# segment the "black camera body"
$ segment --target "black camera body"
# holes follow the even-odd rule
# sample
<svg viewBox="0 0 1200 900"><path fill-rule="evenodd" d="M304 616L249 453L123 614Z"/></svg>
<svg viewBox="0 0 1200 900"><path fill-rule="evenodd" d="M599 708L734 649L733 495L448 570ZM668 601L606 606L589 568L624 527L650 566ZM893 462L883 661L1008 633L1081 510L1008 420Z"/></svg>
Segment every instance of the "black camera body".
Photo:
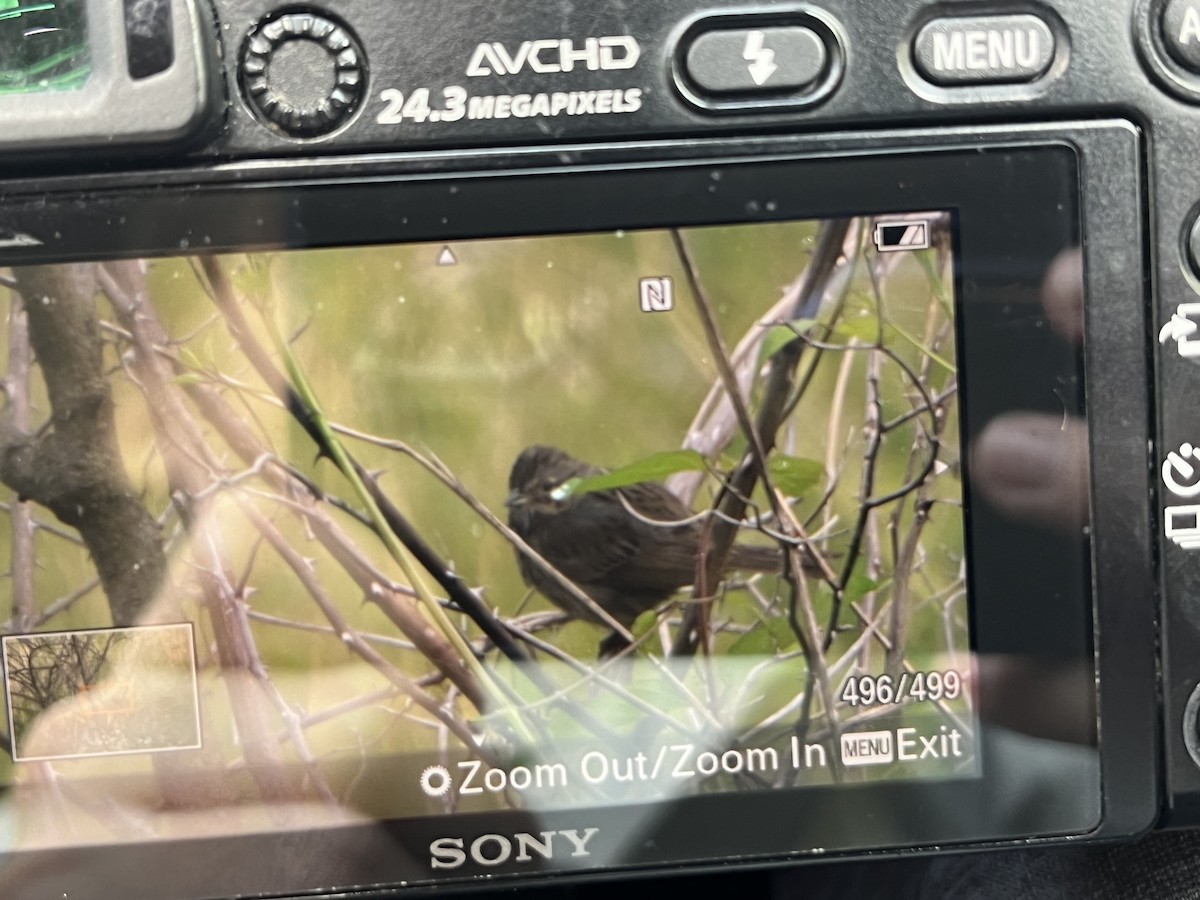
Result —
<svg viewBox="0 0 1200 900"><path fill-rule="evenodd" d="M347 481L360 524L411 559L392 575L424 611L423 578L474 649L432 674L361 650L359 663L443 729L435 741L362 752L369 778L390 779L398 797L355 796L343 757L220 755L252 746L250 718L218 709L205 681L242 666L247 672L310 665L314 684L332 657L298 663L282 651L258 670L223 643L219 604L180 588L164 616L119 619L99 548L82 538L100 570L112 620L90 611L68 623L46 616L58 587L40 588L27 618L13 614L4 642L13 790L19 811L24 773L104 760L104 753L45 750L46 731L24 722L15 690L38 636L189 624L196 738L120 747L116 760L181 760L213 750L221 766L249 773L270 808L263 771L329 781L325 805L361 815L284 825L122 835L10 847L13 871L48 854L64 884L111 853L129 872L221 857L226 848L309 860L286 874L208 865L204 881L180 887L181 898L525 878L1118 837L1195 824L1200 813L1200 438L1192 411L1200 355L1200 2L125 0L123 19L98 0L0 9L0 296L59 303L43 273L66 264L94 267L116 326L100 329L126 356L144 352L113 288L120 264L148 260L144 294L193 271L249 363L216 380L216 363L171 355L180 390L202 379L217 393L255 377ZM568 518L518 536L600 607L570 608L543 590L590 642L598 622L633 647L573 670L544 644L524 643L512 546L479 556L432 525L406 481L392 511L369 469L348 461L283 347L324 340L323 299L297 300L275 345L231 312L256 284L331 297L360 335L328 351L356 388L324 411L353 427L358 411L395 403L389 433L462 474L459 484L500 509L532 502L509 472L510 446L561 444L599 469L548 484L551 513L586 497L625 497L651 481L679 492L690 470L710 486L691 495L691 509L728 511L794 562L775 585L717 601L708 637L692 645L689 606L643 604L636 618L601 600L616 575L588 583L546 533L568 534ZM697 423L692 383L727 394L740 372L755 386L730 407L725 441L708 445L675 424L680 443L709 467L650 454L667 439L639 436L674 394ZM997 420L1034 430L1056 463L1022 482L1021 458L999 462L1007 500L985 482L989 428ZM182 507L180 534L198 534L211 490L189 491L168 450L163 510ZM74 525L20 477L12 452L28 445L0 433L0 477L15 499ZM795 246L788 308L759 301L778 247ZM395 272L429 263L380 298L335 293L380 284L371 257L395 250ZM410 348L393 316L462 301ZM331 501L340 489L316 474L270 488L302 503ZM738 338L790 329L783 343L736 373ZM181 347L204 318L158 302L168 336ZM771 377L789 378L790 416L763 430ZM396 627L319 619L333 643ZM337 703L302 692L281 701L294 722ZM720 688L698 700L706 660L757 660L713 677ZM820 460L807 490L787 491L790 460ZM544 421L480 384L543 397ZM477 364L484 371L423 406L420 394ZM598 319L563 319L559 309L630 305ZM623 331L686 318L643 346ZM520 366L572 346L572 357L522 376ZM1084 484L1080 516L1046 514ZM798 421L829 437L783 447ZM51 431L67 431L48 371ZM479 438L440 432L442 419L462 418ZM145 432L174 433L151 401ZM783 675L796 695L762 707ZM527 682L502 673L563 664ZM88 768L77 792L117 774ZM797 574L803 553L816 554L818 574ZM1073 453L1054 434L1085 435Z"/></svg>

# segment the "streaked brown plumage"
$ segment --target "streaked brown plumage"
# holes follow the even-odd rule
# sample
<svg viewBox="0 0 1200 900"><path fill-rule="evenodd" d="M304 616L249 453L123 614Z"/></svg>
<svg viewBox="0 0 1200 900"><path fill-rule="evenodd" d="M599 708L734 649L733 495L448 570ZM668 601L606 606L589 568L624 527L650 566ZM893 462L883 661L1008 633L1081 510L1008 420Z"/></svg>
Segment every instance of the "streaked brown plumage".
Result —
<svg viewBox="0 0 1200 900"><path fill-rule="evenodd" d="M550 446L534 445L522 451L510 471L508 505L510 526L536 551L620 623L628 627L638 615L663 601L681 588L694 582L704 523L662 484L647 482L611 490L587 493L556 500L552 493L570 478L593 476L604 471ZM541 566L518 552L518 563L525 582L572 616L596 622L596 617ZM782 564L779 548L735 544L726 562L725 570L780 571Z"/></svg>

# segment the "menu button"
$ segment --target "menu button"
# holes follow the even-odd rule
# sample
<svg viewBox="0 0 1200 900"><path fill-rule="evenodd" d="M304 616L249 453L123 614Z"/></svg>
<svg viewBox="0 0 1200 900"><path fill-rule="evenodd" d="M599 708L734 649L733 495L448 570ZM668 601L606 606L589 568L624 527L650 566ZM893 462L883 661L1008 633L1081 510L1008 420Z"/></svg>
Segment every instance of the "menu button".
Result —
<svg viewBox="0 0 1200 900"><path fill-rule="evenodd" d="M1056 47L1054 34L1043 19L1031 14L941 17L928 22L916 35L913 46L913 56L916 67L927 80L940 85L985 85L1028 82L1040 77L1048 70L1055 56Z"/></svg>

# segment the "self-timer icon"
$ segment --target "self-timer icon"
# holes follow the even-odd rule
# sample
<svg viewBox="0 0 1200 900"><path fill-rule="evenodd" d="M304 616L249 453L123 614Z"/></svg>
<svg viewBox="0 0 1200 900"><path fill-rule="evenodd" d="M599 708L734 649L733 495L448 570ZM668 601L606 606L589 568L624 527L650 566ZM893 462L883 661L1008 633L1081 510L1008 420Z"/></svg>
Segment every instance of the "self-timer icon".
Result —
<svg viewBox="0 0 1200 900"><path fill-rule="evenodd" d="M1171 451L1162 465L1162 477L1165 487L1176 496L1188 498L1200 495L1200 449L1185 441L1177 451Z"/></svg>

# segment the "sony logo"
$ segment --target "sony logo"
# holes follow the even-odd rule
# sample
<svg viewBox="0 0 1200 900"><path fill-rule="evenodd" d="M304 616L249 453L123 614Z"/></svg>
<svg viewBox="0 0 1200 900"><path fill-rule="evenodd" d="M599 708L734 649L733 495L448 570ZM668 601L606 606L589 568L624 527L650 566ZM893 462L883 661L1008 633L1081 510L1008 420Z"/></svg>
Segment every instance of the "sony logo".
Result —
<svg viewBox="0 0 1200 900"><path fill-rule="evenodd" d="M571 72L578 63L591 71L606 71L632 69L640 58L641 49L636 39L628 35L618 35L597 38L588 37L581 48L577 48L572 40L566 38L524 41L513 54L500 42L480 43L473 54L467 68L467 76L517 74L526 68L536 73L550 73Z"/></svg>
<svg viewBox="0 0 1200 900"><path fill-rule="evenodd" d="M492 833L480 835L468 844L460 837L441 837L430 842L430 865L436 869L454 869L463 866L468 858L482 866L498 866L510 860L517 862L529 862L538 857L549 860L557 854L573 857L587 857L591 855L587 845L600 829L592 827L579 830L572 829L553 831L544 831L537 834L517 833L510 836Z"/></svg>

